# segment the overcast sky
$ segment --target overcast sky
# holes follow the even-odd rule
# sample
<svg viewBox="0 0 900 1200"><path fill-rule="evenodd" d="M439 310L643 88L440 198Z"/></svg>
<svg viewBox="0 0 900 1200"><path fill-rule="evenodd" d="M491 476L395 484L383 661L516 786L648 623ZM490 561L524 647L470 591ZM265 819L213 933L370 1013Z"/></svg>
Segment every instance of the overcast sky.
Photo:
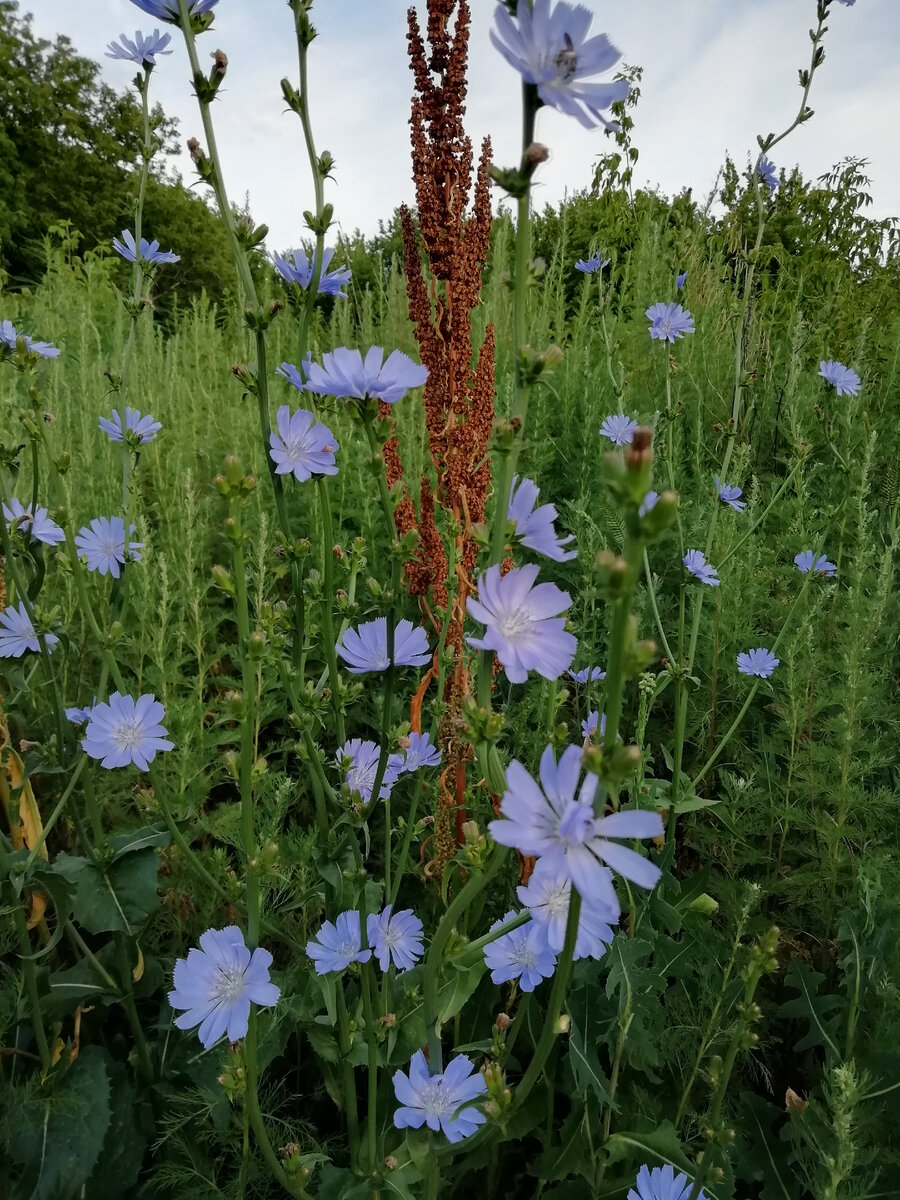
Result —
<svg viewBox="0 0 900 1200"><path fill-rule="evenodd" d="M743 167L759 133L778 132L794 118L801 96L796 70L810 61L809 27L815 24L816 0L588 0L598 31L606 32L628 63L644 66L642 96L636 113L635 144L640 148L637 181L673 193L688 185L700 199L708 193L727 150ZM372 233L399 203L412 201L407 123L411 88L405 41L407 0L318 0L312 14L320 35L311 49L311 107L318 150L329 149L336 159L336 183L327 192L342 230ZM286 0L219 0L214 27L199 40L204 61L217 47L227 52L230 70L213 110L229 195L238 202L248 193L254 218L271 226L270 249L285 249L305 237L301 213L314 204L298 119L284 105L278 82L286 75L297 81L292 19ZM816 116L777 148L777 165L799 164L806 177L819 176L848 154L869 158L874 216L900 215L900 71L900 0L859 0L853 8L835 1L826 42L826 61L816 77L810 102ZM468 128L476 144L490 133L498 166L517 163L520 124L518 75L496 54L487 37L496 5L491 0L473 0ZM41 36L69 35L79 52L102 62L103 77L115 87L127 87L134 68L103 57L106 44L121 32L150 31L156 22L126 0L19 0ZM537 138L550 147L552 159L540 168L535 198L540 206L590 184L596 159L613 147L601 130L586 131L574 120L545 107L538 116ZM153 95L179 121L182 140L202 133L180 33L173 29L173 53L153 72ZM195 178L187 155L179 165L186 182Z"/></svg>

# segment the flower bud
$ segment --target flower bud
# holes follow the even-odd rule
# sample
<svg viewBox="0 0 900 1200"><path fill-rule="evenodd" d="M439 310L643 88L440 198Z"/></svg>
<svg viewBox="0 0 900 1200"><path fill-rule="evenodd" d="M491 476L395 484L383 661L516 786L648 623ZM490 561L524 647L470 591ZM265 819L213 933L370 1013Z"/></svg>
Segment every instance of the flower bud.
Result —
<svg viewBox="0 0 900 1200"><path fill-rule="evenodd" d="M512 1018L505 1012L500 1012L495 1021L495 1027L501 1033L506 1031L512 1023Z"/></svg>

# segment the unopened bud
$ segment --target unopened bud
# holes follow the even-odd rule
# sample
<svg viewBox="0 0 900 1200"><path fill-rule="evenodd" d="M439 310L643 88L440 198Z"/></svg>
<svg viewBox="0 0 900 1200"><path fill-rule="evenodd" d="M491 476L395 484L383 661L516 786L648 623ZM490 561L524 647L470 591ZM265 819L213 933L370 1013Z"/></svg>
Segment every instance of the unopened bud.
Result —
<svg viewBox="0 0 900 1200"><path fill-rule="evenodd" d="M500 1012L495 1021L495 1027L501 1033L506 1031L510 1026L512 1022L512 1018L505 1012Z"/></svg>
<svg viewBox="0 0 900 1200"><path fill-rule="evenodd" d="M390 1155L385 1158L384 1163L385 1169L389 1171L396 1170L399 1164L398 1159L392 1155Z"/></svg>
<svg viewBox="0 0 900 1200"><path fill-rule="evenodd" d="M219 79L223 79L227 71L228 61L227 55L221 49L217 49L211 55L213 62L213 76Z"/></svg>
<svg viewBox="0 0 900 1200"><path fill-rule="evenodd" d="M556 1021L555 1032L558 1034L564 1035L569 1033L571 1022L570 1018L568 1014L560 1014Z"/></svg>
<svg viewBox="0 0 900 1200"><path fill-rule="evenodd" d="M385 1028L392 1028L396 1023L396 1013L386 1013L380 1017L380 1024Z"/></svg>
<svg viewBox="0 0 900 1200"><path fill-rule="evenodd" d="M548 147L540 143L534 142L527 147L524 153L523 160L525 165L532 168L548 160L550 155Z"/></svg>

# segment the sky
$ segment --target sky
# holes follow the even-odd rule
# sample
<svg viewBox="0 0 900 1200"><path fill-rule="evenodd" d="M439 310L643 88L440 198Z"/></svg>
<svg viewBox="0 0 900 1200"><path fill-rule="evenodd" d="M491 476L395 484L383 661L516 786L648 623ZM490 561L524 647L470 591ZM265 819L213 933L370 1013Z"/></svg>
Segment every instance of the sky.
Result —
<svg viewBox="0 0 900 1200"><path fill-rule="evenodd" d="M814 0L589 0L596 32L606 32L625 62L645 68L633 136L640 153L635 182L673 194L688 186L696 199L706 199L727 151L743 167L756 149L756 134L781 131L795 118L801 96L797 72L810 61L809 27L817 22ZM411 84L405 45L407 0L317 0L311 15L319 34L310 51L310 107L318 151L330 150L337 163L326 193L342 232L373 234L399 203L412 203L408 121ZM285 0L219 0L213 29L199 39L202 62L220 47L229 57L228 73L213 111L228 194L238 204L248 195L253 219L270 225L269 249L284 250L308 237L301 213L314 204L299 119L285 107L279 86L283 75L298 82L292 16ZM799 165L806 178L816 178L846 155L869 158L873 217L900 215L900 164L896 132L900 125L900 85L896 62L900 41L900 0L860 0L851 8L835 0L826 37L826 61L816 74L809 103L816 113L772 154L778 166ZM496 5L490 0L469 0L473 10L467 128L476 146L489 133L497 166L516 166L520 153L520 79L492 47L488 37ZM69 36L80 53L101 62L103 79L119 89L129 86L135 67L103 57L107 44L121 33L151 32L156 22L126 0L19 0L41 37ZM551 158L538 171L533 199L540 208L590 184L597 159L615 148L601 129L585 130L574 120L546 107L538 115L536 138L550 149ZM174 54L162 59L152 78L152 97L179 120L182 146L190 136L203 137L179 30L172 28ZM176 163L186 183L197 179L186 151Z"/></svg>

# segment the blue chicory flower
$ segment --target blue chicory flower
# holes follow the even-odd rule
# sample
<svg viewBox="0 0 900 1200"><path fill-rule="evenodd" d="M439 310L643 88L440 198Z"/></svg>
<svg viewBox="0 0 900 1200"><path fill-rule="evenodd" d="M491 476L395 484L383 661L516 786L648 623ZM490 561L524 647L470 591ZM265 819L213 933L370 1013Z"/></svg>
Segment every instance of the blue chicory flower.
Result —
<svg viewBox="0 0 900 1200"><path fill-rule="evenodd" d="M471 1135L486 1119L484 1113L471 1105L472 1101L487 1091L486 1081L481 1073L473 1071L473 1063L463 1054L452 1059L443 1073L431 1075L423 1051L418 1050L411 1059L408 1077L403 1071L397 1070L393 1077L395 1096L400 1105L395 1111L393 1121L397 1129L411 1128L418 1129L424 1124L434 1132L441 1130L451 1143L456 1143Z"/></svg>
<svg viewBox="0 0 900 1200"><path fill-rule="evenodd" d="M588 717L583 721L581 726L583 735L586 739L591 737L597 732L599 723L599 733L601 738L605 735L606 723L606 719L605 714L601 714L595 710L589 712Z"/></svg>
<svg viewBox="0 0 900 1200"><path fill-rule="evenodd" d="M133 40L121 33L119 40L109 43L105 56L119 60L131 61L137 65L152 67L156 65L156 56L162 54L169 55L173 51L166 49L171 40L171 34L161 34L157 28L152 34L146 35L136 30Z"/></svg>
<svg viewBox="0 0 900 1200"><path fill-rule="evenodd" d="M693 318L689 310L684 309L680 304L657 302L646 310L645 316L652 322L649 328L650 338L674 343L676 339L695 332Z"/></svg>
<svg viewBox="0 0 900 1200"><path fill-rule="evenodd" d="M110 418L99 417L99 428L109 436L112 441L119 443L128 435L132 435L131 439L139 444L146 444L153 440L162 427L161 422L156 422L149 413L142 417L140 411L126 406L125 413L124 432L121 411L113 410Z"/></svg>
<svg viewBox="0 0 900 1200"><path fill-rule="evenodd" d="M491 973L492 983L499 984L518 978L520 989L529 994L545 979L551 977L556 967L556 955L549 945L546 926L530 919L527 923L495 939L484 947L484 960ZM517 914L511 910L501 919L494 922L490 927L491 932L516 919Z"/></svg>
<svg viewBox="0 0 900 1200"><path fill-rule="evenodd" d="M589 772L579 787L583 746L568 745L557 764L552 745L547 746L540 761L540 786L517 759L511 762L506 773L506 789L501 801L502 819L490 822L489 831L496 842L519 849L521 854L547 858L547 866L570 880L588 904L602 907L618 916L620 907L612 882L612 869L642 887L653 888L661 875L660 869L636 852L609 839L659 837L663 831L660 814L646 810L624 810L597 819L593 806L599 777Z"/></svg>
<svg viewBox="0 0 900 1200"><path fill-rule="evenodd" d="M689 549L684 556L683 563L686 569L702 583L711 586L719 586L721 582L718 577L717 569L708 562L702 551L695 549Z"/></svg>
<svg viewBox="0 0 900 1200"><path fill-rule="evenodd" d="M288 381L297 390L301 392L305 390L311 362L311 353L308 352L300 368L284 361L274 372Z"/></svg>
<svg viewBox="0 0 900 1200"><path fill-rule="evenodd" d="M601 251L597 251L593 256L587 259L578 260L575 264L575 268L585 274L594 273L604 268L611 262L610 258L603 259Z"/></svg>
<svg viewBox="0 0 900 1200"><path fill-rule="evenodd" d="M746 502L739 499L742 494L742 489L736 486L721 483L718 475L715 479L715 486L720 500L731 507L738 512L742 512L746 507Z"/></svg>
<svg viewBox="0 0 900 1200"><path fill-rule="evenodd" d="M337 764L339 768L344 769L345 760L349 758L351 763L346 768L345 781L350 792L357 793L366 805L371 801L380 757L380 748L373 740L349 739L340 749L337 756ZM402 769L404 760L402 755L392 753L388 758L378 798L384 799L388 797Z"/></svg>
<svg viewBox="0 0 900 1200"><path fill-rule="evenodd" d="M47 507L38 507L33 514L30 507L26 509L18 498L12 497L8 504L2 504L2 512L9 528L15 524L17 529L29 532L32 540L49 545L59 544L65 540L65 534L59 525L49 518Z"/></svg>
<svg viewBox="0 0 900 1200"><path fill-rule="evenodd" d="M639 507L638 511L639 517L643 518L654 508L659 498L659 493L653 490L651 490L646 493L642 502Z"/></svg>
<svg viewBox="0 0 900 1200"><path fill-rule="evenodd" d="M353 675L387 670L391 663L388 653L387 624L385 616L358 625L358 629L348 628L336 645L336 652L348 665L348 669ZM431 658L425 629L413 626L410 620L402 619L395 627L393 663L394 667L427 665Z"/></svg>
<svg viewBox="0 0 900 1200"><path fill-rule="evenodd" d="M100 761L103 768L112 769L133 764L143 771L147 771L157 752L173 749L173 743L167 740L167 730L159 723L166 714L163 705L151 694L143 694L136 699L131 696L114 692L107 703L97 703L91 709L82 747L90 757Z"/></svg>
<svg viewBox="0 0 900 1200"><path fill-rule="evenodd" d="M688 272L686 271L682 273L677 275L676 280L676 290L680 291L684 285Z"/></svg>
<svg viewBox="0 0 900 1200"><path fill-rule="evenodd" d="M180 261L180 257L171 251L160 251L158 239L151 242L146 238L142 237L138 246L135 240L134 234L129 230L122 230L122 239L114 238L112 244L117 253L125 260L133 263L139 260L150 265L159 265L172 264Z"/></svg>
<svg viewBox="0 0 900 1200"><path fill-rule="evenodd" d="M861 382L859 376L855 371L834 360L822 360L820 364L819 375L836 388L837 395L856 395L860 392Z"/></svg>
<svg viewBox="0 0 900 1200"><path fill-rule="evenodd" d="M570 667L577 647L576 638L565 630L565 617L557 615L567 610L571 602L570 595L549 582L534 586L538 571L536 564L513 569L501 577L499 565L493 565L478 580L478 599L467 598L468 614L486 626L483 637L467 639L469 646L495 652L511 683L525 683L529 671L534 670L547 679L554 680Z"/></svg>
<svg viewBox="0 0 900 1200"><path fill-rule="evenodd" d="M588 37L592 17L587 8L561 1L551 10L551 0L535 0L533 8L524 3L519 5L515 20L501 4L496 11L496 25L490 34L493 45L527 83L535 84L542 103L574 117L588 129L600 124L613 130L618 126L602 115L614 102L624 101L630 92L627 80L616 80L607 83L589 82L591 77L610 70L622 56L604 34Z"/></svg>
<svg viewBox="0 0 900 1200"><path fill-rule="evenodd" d="M558 955L563 950L571 893L571 882L568 876L555 870L546 858L538 858L527 885L516 888L519 900L531 912L532 922L543 926L550 949ZM618 914L612 909L583 902L573 957L574 962L584 958L601 959L614 936L612 926L618 922Z"/></svg>
<svg viewBox="0 0 900 1200"><path fill-rule="evenodd" d="M339 472L335 462L335 451L340 448L330 429L323 424L316 422L314 414L308 410L300 409L292 415L289 406L283 405L277 410L276 419L277 432L270 432L270 457L276 465L276 475L292 474L300 482L305 482L315 475L335 475Z"/></svg>
<svg viewBox="0 0 900 1200"><path fill-rule="evenodd" d="M177 959L173 976L174 989L167 994L171 1008L183 1011L174 1020L178 1029L189 1029L199 1026L198 1036L205 1049L210 1049L225 1033L232 1044L245 1037L248 1029L251 1002L263 1007L275 1006L280 996L280 989L270 981L271 954L261 947L250 952L240 928L229 926L222 930L208 929L200 938L200 949L191 948L186 959Z"/></svg>
<svg viewBox="0 0 900 1200"><path fill-rule="evenodd" d="M40 641L22 601L18 605L10 605L0 613L0 658L19 658L27 651L40 653ZM48 651L60 641L56 635L44 634L44 641Z"/></svg>
<svg viewBox="0 0 900 1200"><path fill-rule="evenodd" d="M387 904L380 914L368 914L367 919L367 935L369 944L382 971L387 971L391 963L401 972L411 969L423 954L423 926L421 920L409 909L394 913L392 904Z"/></svg>
<svg viewBox="0 0 900 1200"><path fill-rule="evenodd" d="M179 24L179 13L178 0L131 0L137 7L151 16L164 21ZM191 17L201 17L212 10L219 0L188 0L188 12Z"/></svg>
<svg viewBox="0 0 900 1200"><path fill-rule="evenodd" d="M694 1184L682 1173L676 1175L672 1166L668 1164L663 1167L642 1166L638 1172L635 1188L629 1190L627 1200L689 1200ZM702 1188L697 1194L696 1200L709 1200Z"/></svg>
<svg viewBox="0 0 900 1200"><path fill-rule="evenodd" d="M423 385L428 377L428 369L414 362L400 350L394 350L385 361L383 348L375 346L369 349L364 358L359 350L342 347L323 355L322 366L311 361L308 368L305 390L318 394L360 400L370 397L392 405L400 400L407 390Z"/></svg>
<svg viewBox="0 0 900 1200"><path fill-rule="evenodd" d="M0 322L0 344L5 345L10 351L15 352L20 338L24 341L26 352L46 358L53 359L57 358L61 352L59 348L50 343L33 339L32 337L17 330L10 320L6 319Z"/></svg>
<svg viewBox="0 0 900 1200"><path fill-rule="evenodd" d="M759 175L762 180L769 188L770 195L774 193L779 186L779 182L775 165L764 155L759 162L757 170Z"/></svg>
<svg viewBox="0 0 900 1200"><path fill-rule="evenodd" d="M736 661L741 674L767 678L771 676L780 661L773 652L765 648L757 648L738 654Z"/></svg>
<svg viewBox="0 0 900 1200"><path fill-rule="evenodd" d="M631 443L634 433L638 427L637 422L623 414L607 416L600 427L599 433L610 440L617 446L627 445Z"/></svg>
<svg viewBox="0 0 900 1200"><path fill-rule="evenodd" d="M587 667L577 671L569 670L568 674L575 683L581 684L585 684L589 682L601 681L606 678L606 672L598 667Z"/></svg>
<svg viewBox="0 0 900 1200"><path fill-rule="evenodd" d="M361 928L358 910L349 910L339 914L334 923L325 920L315 939L307 942L306 953L314 962L316 974L323 975L346 970L352 962L365 963L371 958L372 949L361 950Z"/></svg>
<svg viewBox="0 0 900 1200"><path fill-rule="evenodd" d="M69 707L64 710L64 714L69 722L76 725L82 725L87 723L90 719L96 699L96 697L91 705L83 708L73 707Z"/></svg>
<svg viewBox="0 0 900 1200"><path fill-rule="evenodd" d="M514 477L508 510L508 519L514 522L516 535L524 546L559 562L568 561L576 557L577 551L564 551L563 547L574 540L574 534L562 539L555 532L554 523L558 515L556 507L551 503L535 507L539 497L539 488L531 479Z"/></svg>
<svg viewBox="0 0 900 1200"><path fill-rule="evenodd" d="M835 576L837 571L836 564L830 562L824 554L816 556L813 550L806 550L797 554L794 558L794 562L800 572L804 574L814 572L830 578Z"/></svg>
<svg viewBox="0 0 900 1200"><path fill-rule="evenodd" d="M400 773L413 773L422 767L435 767L440 765L442 758L440 750L431 744L429 733L421 734L412 731L405 740L405 753Z"/></svg>
<svg viewBox="0 0 900 1200"><path fill-rule="evenodd" d="M297 250L289 250L285 256L273 255L276 268L286 282L295 284L304 290L308 288L314 274L315 258L309 259L302 248ZM334 248L326 248L323 253L322 266L316 294L323 294L346 298L346 294L340 289L349 283L353 272L348 268L339 268L331 272L327 271L335 252Z"/></svg>
<svg viewBox="0 0 900 1200"><path fill-rule="evenodd" d="M74 540L80 554L86 557L88 570L97 571L102 575L109 573L116 580L120 575L120 564L125 565L125 538L123 517L113 516L112 518L100 517L92 520L89 527L82 527ZM128 550L132 560L141 561L142 556L139 552L143 547L143 543L129 542ZM129 533L136 532L136 527L132 522Z"/></svg>

